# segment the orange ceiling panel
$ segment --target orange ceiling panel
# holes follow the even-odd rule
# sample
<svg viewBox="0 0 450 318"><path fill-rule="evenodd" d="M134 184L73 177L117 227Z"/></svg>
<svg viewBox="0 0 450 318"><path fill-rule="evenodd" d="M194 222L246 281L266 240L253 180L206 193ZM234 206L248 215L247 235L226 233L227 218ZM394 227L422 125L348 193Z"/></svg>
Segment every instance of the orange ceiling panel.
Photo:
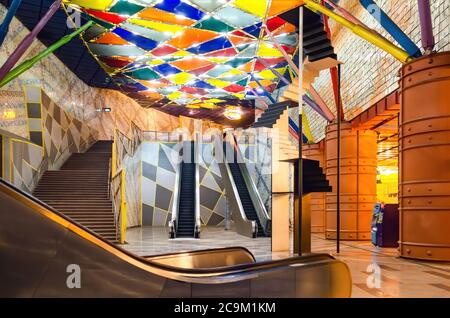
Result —
<svg viewBox="0 0 450 318"><path fill-rule="evenodd" d="M233 35L229 35L228 37L231 42L232 42L234 46L242 45L243 44L252 43L254 40L250 38L242 37Z"/></svg>
<svg viewBox="0 0 450 318"><path fill-rule="evenodd" d="M285 12L304 4L304 0L272 0L271 6L269 10L269 17L277 16L278 15Z"/></svg>
<svg viewBox="0 0 450 318"><path fill-rule="evenodd" d="M178 61L171 62L172 65L184 71L189 71L198 69L212 65L213 65L213 63L207 60L200 58L192 57L194 58L180 60Z"/></svg>
<svg viewBox="0 0 450 318"><path fill-rule="evenodd" d="M220 35L216 32L206 30L196 29L185 29L182 33L174 38L167 43L180 49L184 49L192 46L198 44L208 41L219 36Z"/></svg>
<svg viewBox="0 0 450 318"><path fill-rule="evenodd" d="M190 26L197 22L196 21L186 18L180 18L176 16L177 15L165 11L159 10L151 7L149 8L144 10L139 13L138 16L139 17L144 19L157 21L174 24L188 26Z"/></svg>
<svg viewBox="0 0 450 318"><path fill-rule="evenodd" d="M126 41L117 35L116 35L113 33L109 32L101 36L101 37L94 41L94 43L103 44L123 45L129 45L130 43Z"/></svg>
<svg viewBox="0 0 450 318"><path fill-rule="evenodd" d="M296 26L290 23L285 23L280 27L273 31L272 34L275 36L279 35L284 34L294 33L297 32Z"/></svg>

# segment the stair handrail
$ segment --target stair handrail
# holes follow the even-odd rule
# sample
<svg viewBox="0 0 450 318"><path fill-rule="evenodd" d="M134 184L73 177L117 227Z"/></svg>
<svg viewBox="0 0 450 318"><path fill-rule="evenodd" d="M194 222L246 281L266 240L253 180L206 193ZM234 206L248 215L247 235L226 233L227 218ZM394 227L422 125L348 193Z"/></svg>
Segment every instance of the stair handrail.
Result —
<svg viewBox="0 0 450 318"><path fill-rule="evenodd" d="M126 212L127 205L125 195L125 170L122 166L112 177L111 180L111 184L114 184L115 180L120 177L118 187L111 186L111 196L115 217L116 235L120 244L125 244L125 238L127 211Z"/></svg>
<svg viewBox="0 0 450 318"><path fill-rule="evenodd" d="M258 228L256 222L247 218L235 183L229 166L227 162L226 155L223 148L226 141L219 135L214 135L214 147L216 156L224 183L226 188L226 196L229 203L229 208L235 224L237 232L242 235L249 237L256 237Z"/></svg>
<svg viewBox="0 0 450 318"><path fill-rule="evenodd" d="M110 192L112 197L114 211L115 215L116 231L116 236L119 236L119 240L120 244L125 244L125 239L127 223L127 213L126 190L126 171L123 163L125 156L133 157L136 153L138 148L143 141L142 130L132 120L130 123L130 131L135 132L131 138L129 137L117 128L113 129L112 155L110 160L111 178L109 183L111 188ZM113 189L113 181L120 175L121 176L120 189ZM119 145L119 140L124 152L122 153L117 151ZM118 205L116 202L119 190L120 190L120 200ZM121 138L125 139L126 143L122 142Z"/></svg>
<svg viewBox="0 0 450 318"><path fill-rule="evenodd" d="M108 169L108 199L111 199L111 192L112 172L112 158L109 158Z"/></svg>
<svg viewBox="0 0 450 318"><path fill-rule="evenodd" d="M121 204L119 212L120 220L120 241L119 239L120 244L125 244L125 239L127 224L127 204L125 194L125 170L126 169L122 168L121 175Z"/></svg>
<svg viewBox="0 0 450 318"><path fill-rule="evenodd" d="M271 230L271 218L260 195L255 183L249 172L245 159L241 152L240 148L235 135L234 134L232 140L234 143L234 147L236 152L237 160L238 165L250 195L253 204L259 220L266 234L270 234Z"/></svg>

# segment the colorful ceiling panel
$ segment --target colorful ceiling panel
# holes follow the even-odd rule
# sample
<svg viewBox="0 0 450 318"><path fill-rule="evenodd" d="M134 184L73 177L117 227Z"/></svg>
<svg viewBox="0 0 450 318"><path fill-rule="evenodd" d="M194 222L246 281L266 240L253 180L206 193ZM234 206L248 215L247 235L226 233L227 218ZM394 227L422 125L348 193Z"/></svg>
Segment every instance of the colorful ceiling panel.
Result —
<svg viewBox="0 0 450 318"><path fill-rule="evenodd" d="M96 24L84 33L83 38L94 56L124 92L132 96L147 107L156 107L171 113L184 114L194 117L201 117L213 111L215 120L229 107L250 108L254 106L254 96L251 91L261 85L271 93L282 83L275 73L285 75L288 67L281 53L271 41L263 26L267 26L275 35L280 44L292 55L296 53L298 38L296 27L276 16L299 5L300 1L292 0L75 0L66 0L65 4L82 12L87 19L93 20ZM193 113L192 109L206 111ZM263 65L258 59L264 59ZM277 72L272 72L268 66Z"/></svg>

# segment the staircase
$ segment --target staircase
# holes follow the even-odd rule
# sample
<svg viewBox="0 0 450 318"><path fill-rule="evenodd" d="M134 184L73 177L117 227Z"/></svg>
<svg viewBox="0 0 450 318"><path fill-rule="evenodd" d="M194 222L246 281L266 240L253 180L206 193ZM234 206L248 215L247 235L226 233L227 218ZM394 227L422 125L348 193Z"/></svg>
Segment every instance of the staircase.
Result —
<svg viewBox="0 0 450 318"><path fill-rule="evenodd" d="M304 9L303 43L305 56L308 56L309 61L314 62L322 59L327 58L337 59L337 55L335 54L334 49L329 39L325 30L324 24L320 15L308 9Z"/></svg>
<svg viewBox="0 0 450 318"><path fill-rule="evenodd" d="M112 202L109 197L109 166L111 157L112 145L112 141L98 141L85 153L77 153L73 154L62 167L59 171L46 171L40 181L34 192L34 196L82 225L83 225L95 232L104 238L113 242L117 242L116 231Z"/></svg>
<svg viewBox="0 0 450 318"><path fill-rule="evenodd" d="M287 108L287 104L285 103L278 103L280 104L271 105L261 116L253 126L253 128L260 128L264 127L269 128L273 128L273 127L280 118L284 112Z"/></svg>
<svg viewBox="0 0 450 318"><path fill-rule="evenodd" d="M261 116L253 126L253 128L267 128L271 138L273 138L274 143L273 147L278 144L279 154L279 160L288 160L298 158L298 148L289 140L289 107L295 106L292 102L288 101L275 104L270 106Z"/></svg>
<svg viewBox="0 0 450 318"><path fill-rule="evenodd" d="M179 204L176 232L176 238L195 238L195 167L196 168L194 160L194 144L191 142L191 153L192 157L190 163L183 162L181 166L181 180Z"/></svg>
<svg viewBox="0 0 450 318"><path fill-rule="evenodd" d="M302 166L303 164L303 178L302 182L303 186L303 194L305 195L311 193L319 193L332 192L332 187L327 179L322 167L320 167L320 162L315 160L303 159ZM295 169L295 173L294 180L295 188L294 190L297 194L298 178L298 160L294 162Z"/></svg>

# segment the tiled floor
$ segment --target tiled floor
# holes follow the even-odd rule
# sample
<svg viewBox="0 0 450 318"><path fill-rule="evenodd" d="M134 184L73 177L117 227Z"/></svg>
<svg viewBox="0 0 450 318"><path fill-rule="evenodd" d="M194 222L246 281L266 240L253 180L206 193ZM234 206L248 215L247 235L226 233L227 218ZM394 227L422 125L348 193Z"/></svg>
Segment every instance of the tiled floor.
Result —
<svg viewBox="0 0 450 318"><path fill-rule="evenodd" d="M386 248L381 249L373 247L369 242L342 242L340 255L336 255L335 242L323 239L321 235L313 235L312 244L312 250L316 253L329 253L347 263L351 271L353 280L353 297L450 297L450 264L443 263L423 262L409 260L398 258L396 249ZM127 230L127 243L124 248L139 255L151 255L181 251L195 250L235 246L242 246L248 248L258 260L276 259L289 257L289 253L272 253L270 249L270 238L251 239L237 234L233 231L225 231L220 228L211 227L202 229L202 236L201 240L186 239L168 240L167 228L160 228L144 227Z"/></svg>

